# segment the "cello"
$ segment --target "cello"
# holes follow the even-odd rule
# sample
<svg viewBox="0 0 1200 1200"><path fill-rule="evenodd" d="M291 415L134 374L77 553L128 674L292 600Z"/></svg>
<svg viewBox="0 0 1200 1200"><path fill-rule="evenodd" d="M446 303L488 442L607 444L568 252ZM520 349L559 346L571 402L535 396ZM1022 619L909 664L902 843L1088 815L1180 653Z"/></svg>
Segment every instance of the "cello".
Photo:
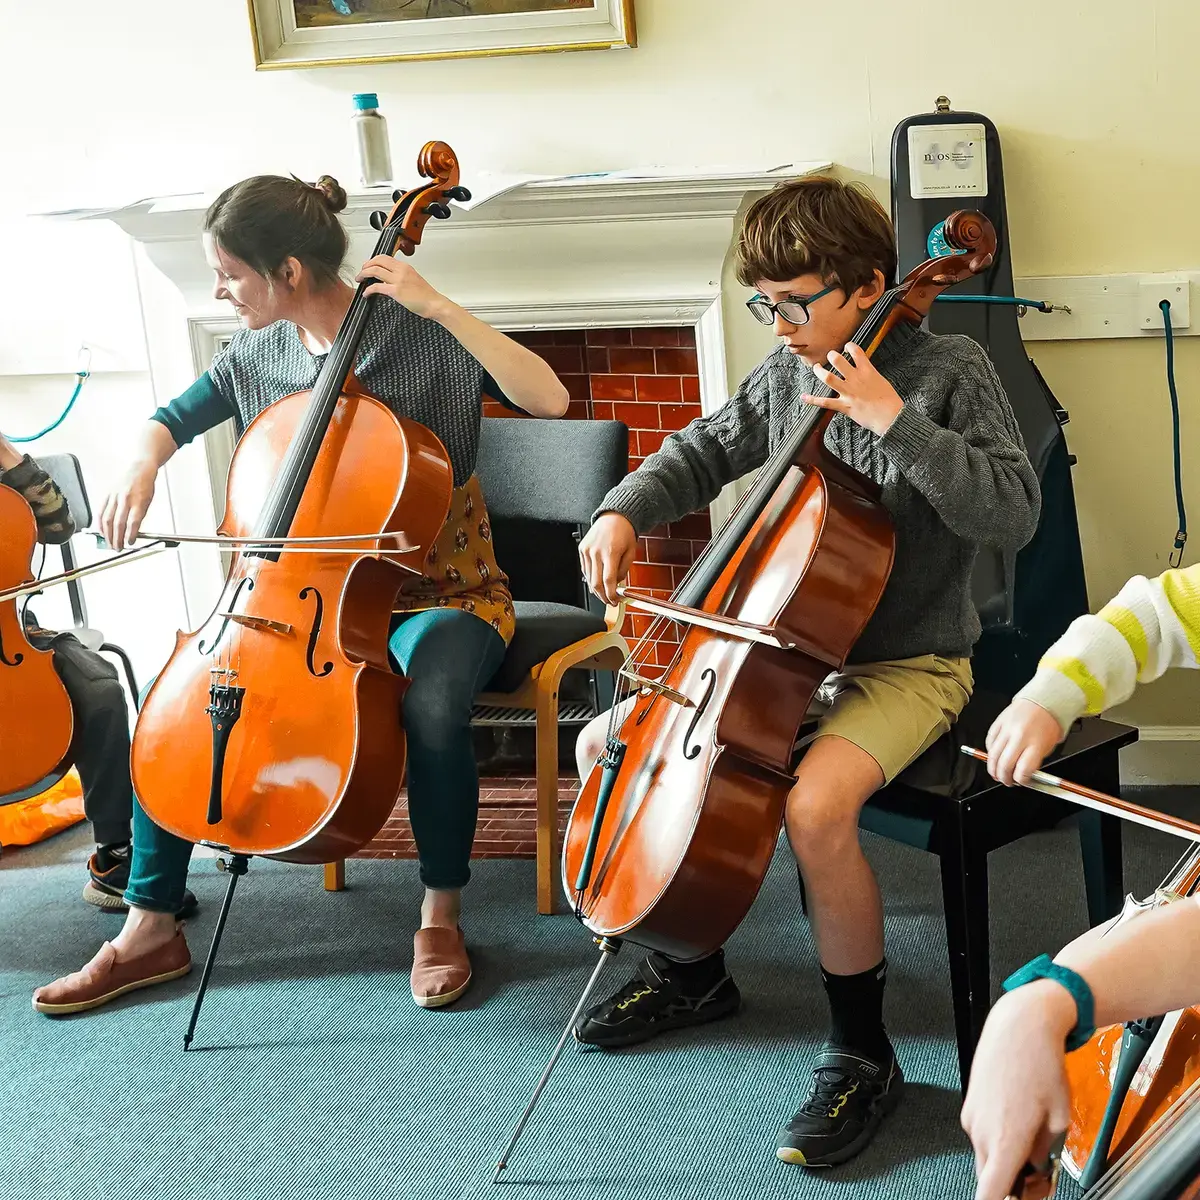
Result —
<svg viewBox="0 0 1200 1200"><path fill-rule="evenodd" d="M408 681L389 666L387 641L394 602L403 581L423 562L447 519L453 472L444 447L428 428L394 413L361 389L351 370L375 297L363 295L371 280L360 283L312 390L273 402L251 422L238 442L229 471L221 537L249 542L238 547L215 609L198 630L177 636L176 648L143 702L133 740L131 764L135 790L145 811L160 827L186 840L228 851L231 879L185 1041L189 1046L236 880L252 855L299 863L322 863L350 855L378 832L396 804L406 764L401 702ZM374 255L412 254L429 219L450 217L447 199L469 200L453 150L443 142L430 142L422 150L417 167L429 182L396 197L391 213L373 213L372 224L380 233ZM340 543L366 538L369 552L339 549Z"/></svg>
<svg viewBox="0 0 1200 1200"><path fill-rule="evenodd" d="M1098 1182L1095 1188L1088 1193L1089 1200L1200 1200L1200 1079L1191 1085L1151 1128Z"/></svg>
<svg viewBox="0 0 1200 1200"><path fill-rule="evenodd" d="M1118 1196L1148 1200L1200 1197L1200 1150L1194 1140L1200 1132L1200 1005L1098 1030L1085 1045L1067 1054L1065 1062L1071 1097L1071 1122L1045 1165L1027 1165L1013 1188L1014 1200L1040 1200L1054 1195L1059 1165L1080 1182L1089 1200ZM1200 825L1161 813L1038 770L1027 787L1197 843L1180 860L1151 896L1138 902L1131 895L1105 932L1161 905L1195 895L1200 887ZM986 753L964 746L961 752L986 763Z"/></svg>
<svg viewBox="0 0 1200 1200"><path fill-rule="evenodd" d="M794 745L809 706L824 678L841 668L883 594L894 558L894 528L875 484L834 457L823 444L832 411L803 405L745 496L667 602L622 587L627 606L655 618L621 673L604 750L585 782L569 819L562 856L563 883L577 917L593 934L602 954L574 1014L580 1013L605 964L625 939L683 962L700 959L723 945L755 899L777 845L787 795L794 784ZM938 294L989 267L996 250L995 231L982 213L958 211L941 227L950 253L919 265L868 310L854 338L869 356L899 323L921 323ZM682 627L681 641L664 673L656 679L640 664L653 663L660 634L670 622ZM496 1169L498 1180L571 1030L573 1015Z"/></svg>
<svg viewBox="0 0 1200 1200"><path fill-rule="evenodd" d="M74 721L72 706L64 686L55 669L51 652L34 647L27 638L19 598L0 599L0 798L15 799L64 768L70 758ZM11 488L0 484L0 591L22 588L38 590L31 564L38 538L33 510L22 496Z"/></svg>
<svg viewBox="0 0 1200 1200"><path fill-rule="evenodd" d="M1071 1122L1066 1137L1062 1165L1087 1189L1098 1183L1112 1156L1130 1154L1178 1102L1200 1088L1200 1005L1099 1030L1085 1046L1067 1056L1066 1064L1071 1093ZM1195 847L1150 899L1137 904L1128 900L1118 922L1135 918L1142 911L1194 895L1200 885L1200 847Z"/></svg>

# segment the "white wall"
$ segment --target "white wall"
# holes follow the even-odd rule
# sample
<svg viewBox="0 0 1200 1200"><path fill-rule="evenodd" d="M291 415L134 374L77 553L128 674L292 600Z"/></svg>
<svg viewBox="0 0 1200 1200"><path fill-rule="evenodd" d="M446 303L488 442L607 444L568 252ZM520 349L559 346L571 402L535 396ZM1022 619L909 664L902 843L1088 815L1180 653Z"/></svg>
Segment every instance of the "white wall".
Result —
<svg viewBox="0 0 1200 1200"><path fill-rule="evenodd" d="M829 159L886 191L891 130L905 116L930 109L938 92L990 116L1001 130L1007 167L1014 273L1020 276L1166 270L1200 264L1200 225L1194 219L1200 172L1195 125L1200 108L1200 75L1194 64L1200 17L1195 0L1011 0L1003 6L923 0L904 6L874 0L819 6L790 0L638 0L638 50L255 73L244 0L193 3L0 0L0 117L6 174L0 205L8 214L218 187L260 170L353 177L349 111L353 91L375 90L390 122L396 172L406 181L419 145L433 136L452 143L467 170L595 171L651 163L755 163ZM1132 570L1162 570L1174 527L1161 355L1150 344L1074 343L1035 347L1039 363L1074 419L1068 433L1082 461L1076 475L1093 600L1106 598ZM126 259L111 248L62 250L62 229L15 229L9 221L0 234L22 249L22 270L0 290L0 422L35 420L57 404L40 384L4 375L6 360L42 361L16 370L71 370L78 337L111 343L125 374L93 390L91 409L56 442L83 448L97 491L111 478L127 433L150 407L124 343L129 277ZM1148 689L1128 711L1149 723L1198 725L1199 680L1177 678ZM1200 455L1200 347L1187 338L1177 353L1188 461ZM768 342L730 306L733 375L747 369Z"/></svg>

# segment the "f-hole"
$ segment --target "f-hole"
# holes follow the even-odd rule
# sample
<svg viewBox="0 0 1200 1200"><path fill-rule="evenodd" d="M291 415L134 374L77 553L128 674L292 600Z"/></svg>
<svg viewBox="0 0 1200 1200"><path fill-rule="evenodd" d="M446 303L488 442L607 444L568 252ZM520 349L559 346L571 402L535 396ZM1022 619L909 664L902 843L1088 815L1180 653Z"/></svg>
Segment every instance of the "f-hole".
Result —
<svg viewBox="0 0 1200 1200"><path fill-rule="evenodd" d="M254 582L252 577L246 576L238 584L233 593L226 611L232 614L236 609L236 603L243 589L249 592L254 589ZM230 621L230 617L226 616L211 643L206 647L202 640L197 645L197 649L200 654L210 654L223 637Z"/></svg>
<svg viewBox="0 0 1200 1200"><path fill-rule="evenodd" d="M298 594L301 600L306 600L310 593L315 597L316 609L313 624L310 631L307 649L307 665L310 672L314 677L319 678L325 677L331 673L334 665L332 661L326 661L322 669L318 671L315 666L314 657L317 641L322 628L323 616L323 598L319 590L313 587L306 587Z"/></svg>
<svg viewBox="0 0 1200 1200"><path fill-rule="evenodd" d="M20 665L24 660L24 653L18 652L13 660L9 659L3 645L3 633L0 629L0 664L10 667L15 667Z"/></svg>
<svg viewBox="0 0 1200 1200"><path fill-rule="evenodd" d="M701 676L702 681L707 680L708 685L703 697L697 707L692 720L684 737L684 754L686 759L693 760L701 753L702 746L699 742L689 749L688 744L697 725L709 704L715 689L716 673L712 668L706 668Z"/></svg>

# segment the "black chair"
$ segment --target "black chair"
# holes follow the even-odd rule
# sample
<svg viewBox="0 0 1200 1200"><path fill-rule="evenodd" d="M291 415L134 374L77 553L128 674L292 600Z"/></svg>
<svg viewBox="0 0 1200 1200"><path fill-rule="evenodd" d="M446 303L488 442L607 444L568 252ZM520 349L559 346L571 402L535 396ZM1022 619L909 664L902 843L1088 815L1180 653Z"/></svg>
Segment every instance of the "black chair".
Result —
<svg viewBox="0 0 1200 1200"><path fill-rule="evenodd" d="M934 307L928 324L934 332L968 334L988 351L1010 400L1042 489L1042 512L1032 541L1015 556L986 551L979 554L972 587L984 630L973 656L976 691L953 729L867 804L860 819L861 828L937 854L940 860L960 1076L965 1088L975 1047L991 1002L987 854L992 850L1078 814L1089 918L1094 925L1118 913L1123 900L1121 822L1027 789L1005 789L991 780L983 766L959 753L961 744L982 747L988 728L1016 690L1031 677L1043 652L1088 605L1070 469L1074 463L1061 429L1068 417L1025 352L1012 306L962 303ZM911 118L898 126L893 139L893 207L902 275L927 256L925 235L954 209L968 205L984 209L999 234L999 252L987 272L957 290L1010 297L1013 290L999 140L992 123L979 114ZM986 197L914 200L908 188L908 128L911 123L965 120L982 122L988 130L989 189ZM1138 739L1135 727L1088 717L1076 725L1047 764L1049 770L1111 794L1120 794L1119 751Z"/></svg>
<svg viewBox="0 0 1200 1200"><path fill-rule="evenodd" d="M630 649L621 632L625 604L607 610L589 595L581 577L577 545L605 494L625 477L628 467L628 429L617 421L540 420L526 417L483 418L476 469L487 504L497 561L508 577L516 611L516 631L503 663L474 708L473 725L534 727L537 813L537 911L554 912L559 846L558 824L559 726L581 726L612 704L611 672L621 669ZM326 866L326 889L335 891L344 884L344 863ZM573 689L568 671L579 677Z"/></svg>
<svg viewBox="0 0 1200 1200"><path fill-rule="evenodd" d="M139 704L139 689L130 656L122 647L107 640L101 631L89 626L86 604L81 584L77 579L66 583L74 627L69 631L89 649L115 656L121 662L135 711ZM91 525L93 517L79 460L72 454L38 456L37 462L51 477L65 496L77 528L81 529ZM60 551L63 570L73 570L77 565L70 540L56 548Z"/></svg>
<svg viewBox="0 0 1200 1200"><path fill-rule="evenodd" d="M860 819L861 828L939 855L960 1076L965 1089L976 1044L991 1004L988 853L1078 813L1089 922L1097 924L1119 912L1123 900L1121 821L1027 789L1002 787L988 776L984 765L961 754L960 745L981 746L991 723L1008 702L1007 695L977 689L954 728L867 804ZM1046 764L1047 770L1108 793L1120 794L1119 749L1137 740L1137 729L1100 718L1080 720Z"/></svg>

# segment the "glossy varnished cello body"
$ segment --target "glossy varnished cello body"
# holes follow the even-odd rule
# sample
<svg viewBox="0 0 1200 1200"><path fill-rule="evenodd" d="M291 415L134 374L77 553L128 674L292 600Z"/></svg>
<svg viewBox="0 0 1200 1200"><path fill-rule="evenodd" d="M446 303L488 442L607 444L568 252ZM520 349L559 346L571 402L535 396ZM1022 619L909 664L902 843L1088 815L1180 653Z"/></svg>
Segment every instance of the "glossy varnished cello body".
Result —
<svg viewBox="0 0 1200 1200"><path fill-rule="evenodd" d="M882 594L894 557L894 532L888 513L874 500L875 485L822 457L810 462L790 469L770 506L705 600L704 608L725 617L777 630L796 650L731 637L691 625L664 683L696 701L696 708L671 704L655 693L640 696L623 730L630 745L601 835L593 891L584 903L588 927L688 960L712 952L737 927L757 892L773 853L794 774L790 768L799 725L821 681L842 664ZM585 851L602 774L598 770L589 777L573 812L564 849L564 876L569 893Z"/></svg>
<svg viewBox="0 0 1200 1200"><path fill-rule="evenodd" d="M0 601L0 798L18 794L59 771L69 758L73 733L73 715L70 700L53 664L51 652L35 648L26 637L19 600ZM0 591L34 582L31 564L37 541L36 521L28 502L14 490L0 484Z"/></svg>
<svg viewBox="0 0 1200 1200"><path fill-rule="evenodd" d="M387 642L394 601L407 572L422 563L445 522L452 490L452 470L444 448L433 433L358 390L350 370L370 305L390 300L363 294L361 286L313 390L280 399L252 421L237 445L229 475L224 535L270 538L364 537L354 552L251 549L238 552L216 608L200 630L180 636L170 660L145 699L133 741L132 774L139 799L156 824L181 837L226 847L236 853L318 864L347 856L377 834L397 800L406 761L400 706L406 681L389 666ZM431 209L457 189L458 163L445 143L430 143L421 154L421 174L436 181L403 196L384 224L376 253L412 252ZM400 532L407 549L399 554L392 540L369 535Z"/></svg>

